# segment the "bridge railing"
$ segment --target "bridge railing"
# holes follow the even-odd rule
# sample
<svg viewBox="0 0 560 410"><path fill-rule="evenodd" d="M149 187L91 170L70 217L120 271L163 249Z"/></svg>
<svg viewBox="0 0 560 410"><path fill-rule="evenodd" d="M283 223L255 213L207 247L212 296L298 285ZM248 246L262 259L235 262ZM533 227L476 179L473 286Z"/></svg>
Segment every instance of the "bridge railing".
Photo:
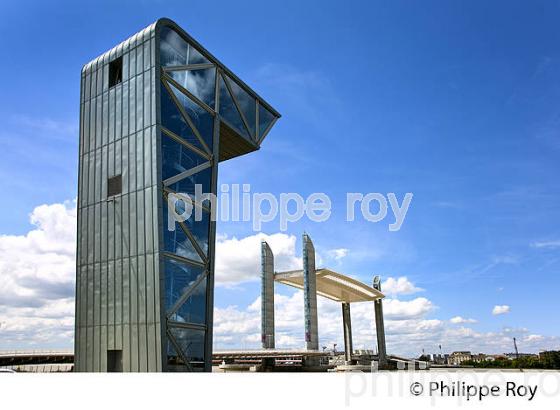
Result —
<svg viewBox="0 0 560 410"><path fill-rule="evenodd" d="M6 357L6 356L10 357L27 356L61 356L72 355L74 354L73 350L0 350L0 356Z"/></svg>

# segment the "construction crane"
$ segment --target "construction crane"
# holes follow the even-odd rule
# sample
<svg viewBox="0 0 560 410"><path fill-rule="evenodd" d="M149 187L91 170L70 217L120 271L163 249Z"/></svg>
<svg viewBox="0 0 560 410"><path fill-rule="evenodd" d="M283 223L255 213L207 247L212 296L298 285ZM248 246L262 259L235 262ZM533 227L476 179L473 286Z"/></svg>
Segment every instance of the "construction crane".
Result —
<svg viewBox="0 0 560 410"><path fill-rule="evenodd" d="M515 351L516 359L519 359L519 354L516 342L516 338L514 336L513 339L514 347Z"/></svg>

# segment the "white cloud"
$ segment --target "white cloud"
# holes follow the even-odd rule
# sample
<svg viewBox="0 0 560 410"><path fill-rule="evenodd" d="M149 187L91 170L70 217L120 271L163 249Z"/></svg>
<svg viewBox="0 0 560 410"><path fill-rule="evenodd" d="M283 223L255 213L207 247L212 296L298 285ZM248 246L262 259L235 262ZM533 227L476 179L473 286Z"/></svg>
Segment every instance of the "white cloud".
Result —
<svg viewBox="0 0 560 410"><path fill-rule="evenodd" d="M392 299L384 299L385 327L388 353L409 357L418 356L424 348L427 353L438 353L440 343L444 352L451 352L457 350L470 350L474 352L495 353L512 352L512 337L517 337L520 352L537 352L542 349L555 348L560 342L560 338L531 335L527 329L505 328L496 332L479 332L464 326L448 326L450 322L428 317L435 310L432 302L425 298L418 298L408 302ZM260 348L260 296L247 307L230 306L226 308L215 308L216 325L215 330L215 350L221 350L239 348ZM276 340L276 348L303 348L305 344L304 339L304 326L303 293L298 290L291 295L275 294ZM343 349L343 334L340 304L324 298L318 298L318 314L320 346L332 347L335 342L338 350ZM374 317L374 310L371 303L357 303L351 305L351 312L354 348L374 350L376 345Z"/></svg>
<svg viewBox="0 0 560 410"><path fill-rule="evenodd" d="M543 340L544 338L544 336L535 334L529 334L531 335L527 335L524 340L527 342L538 342Z"/></svg>
<svg viewBox="0 0 560 410"><path fill-rule="evenodd" d="M248 307L229 306L225 308L215 308L215 323L216 347L220 349L236 348L255 348L260 346L260 308L261 300L259 295ZM418 298L411 301L401 301L394 299L387 299L384 303L384 314L387 332L393 334L402 334L428 332L442 324L439 320L426 320L422 317L433 309L433 304L425 298ZM275 316L276 346L280 348L302 348L304 344L304 310L303 291L296 290L291 296L275 293ZM325 298L318 297L318 317L320 333L320 344L331 347L334 342L342 347L342 320L340 304ZM355 348L371 348L375 342L374 314L373 303L358 303L351 306L352 323ZM236 336L231 339L226 338L232 334Z"/></svg>
<svg viewBox="0 0 560 410"><path fill-rule="evenodd" d="M348 253L348 249L344 248L340 248L338 249L334 249L327 251L327 256L328 256L338 262L342 260L345 256L346 257Z"/></svg>
<svg viewBox="0 0 560 410"><path fill-rule="evenodd" d="M460 316L456 316L450 319L450 321L451 323L456 324L477 323L477 320L470 318L464 318Z"/></svg>
<svg viewBox="0 0 560 410"><path fill-rule="evenodd" d="M260 233L240 239L235 237L229 238L225 236L218 237L216 243L216 265L215 269L216 281L216 285L229 286L244 282L258 280L260 276L261 240L265 240L270 246L274 254L275 270L281 271L286 270L301 269L302 265L301 258L296 256L296 236L282 233L278 233L270 235Z"/></svg>
<svg viewBox="0 0 560 410"><path fill-rule="evenodd" d="M37 349L70 347L73 340L76 212L75 203L36 206L29 218L34 227L26 235L0 235L0 349ZM432 317L437 308L426 296L401 301L396 295L413 293L420 290L404 277L388 279L383 285L384 292L393 295L384 300L385 323L389 353L411 356L418 355L423 347L428 352L437 352L440 343L447 352L466 349L491 353L512 351L512 337L517 337L521 352L557 347L560 338L533 334L526 329L505 328L500 331L483 333L463 326L449 326L449 322ZM217 280L222 286L258 279L260 268L260 240L267 239L275 254L278 270L301 268L301 259L296 254L296 236L278 233L271 235L260 234L238 239L221 236L218 240ZM215 307L214 339L217 349L260 347L260 296L246 306ZM276 293L276 342L278 347L304 347L303 296L301 290L288 294ZM318 297L320 345L331 347L336 342L341 350L343 346L340 304ZM373 349L375 345L374 309L371 303L355 303L351 308L355 349ZM471 323L473 319L465 319L458 316L451 319L453 325ZM495 308L509 312L509 306L503 305Z"/></svg>
<svg viewBox="0 0 560 410"><path fill-rule="evenodd" d="M497 315L506 314L510 312L510 306L506 305L497 305L493 307L492 313L493 315Z"/></svg>
<svg viewBox="0 0 560 410"><path fill-rule="evenodd" d="M30 222L36 227L24 235L0 235L0 318L1 346L5 348L31 346L38 343L48 346L67 346L73 339L75 265L76 206L74 201L62 204L42 205L35 208L30 216Z"/></svg>
<svg viewBox="0 0 560 410"><path fill-rule="evenodd" d="M399 319L416 318L424 316L435 308L431 301L423 297L419 297L410 301L402 301L395 299L385 299L383 303L384 317L388 319Z"/></svg>
<svg viewBox="0 0 560 410"><path fill-rule="evenodd" d="M560 240L555 240L551 241L538 241L531 243L531 247L537 248L552 249L560 248Z"/></svg>
<svg viewBox="0 0 560 410"><path fill-rule="evenodd" d="M382 283L381 289L383 293L387 295L402 295L411 294L422 291L424 290L413 285L413 283L409 281L407 277L402 277L396 278L390 277Z"/></svg>

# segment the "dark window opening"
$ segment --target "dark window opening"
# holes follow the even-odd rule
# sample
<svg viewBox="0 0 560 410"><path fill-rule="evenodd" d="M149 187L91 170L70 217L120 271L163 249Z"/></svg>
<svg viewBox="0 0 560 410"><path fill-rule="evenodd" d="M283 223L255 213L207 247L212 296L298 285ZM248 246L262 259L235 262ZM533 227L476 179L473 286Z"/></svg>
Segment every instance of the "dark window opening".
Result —
<svg viewBox="0 0 560 410"><path fill-rule="evenodd" d="M119 57L109 63L109 88L110 88L122 82L122 67L123 69L122 57Z"/></svg>
<svg viewBox="0 0 560 410"><path fill-rule="evenodd" d="M117 176L110 177L108 180L108 185L107 196L109 197L121 194L122 190L122 176L120 175L115 175Z"/></svg>
<svg viewBox="0 0 560 410"><path fill-rule="evenodd" d="M121 372L123 371L122 364L122 350L107 350L107 372Z"/></svg>

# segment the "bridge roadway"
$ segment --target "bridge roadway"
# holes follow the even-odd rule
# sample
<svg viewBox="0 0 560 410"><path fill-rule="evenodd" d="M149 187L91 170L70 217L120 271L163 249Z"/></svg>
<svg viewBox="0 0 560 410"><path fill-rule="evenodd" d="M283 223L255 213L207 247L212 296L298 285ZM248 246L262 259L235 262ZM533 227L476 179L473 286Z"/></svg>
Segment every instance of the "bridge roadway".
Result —
<svg viewBox="0 0 560 410"><path fill-rule="evenodd" d="M73 364L74 360L74 353L70 350L54 350L50 351L44 350L38 350L34 351L0 351L0 367L23 365L48 364L52 363L61 364Z"/></svg>
<svg viewBox="0 0 560 410"><path fill-rule="evenodd" d="M317 351L299 350L264 350L239 350L217 351L213 352L213 362L219 362L233 360L248 360L273 359L300 360L304 357L326 357L330 354ZM52 351L40 350L34 351L0 351L0 366L10 366L34 364L39 364L56 363L60 364L65 363L73 363L74 359L74 355L73 351L67 350L54 350Z"/></svg>
<svg viewBox="0 0 560 410"><path fill-rule="evenodd" d="M316 358L326 362L333 353L311 350L306 350L256 349L254 350L238 350L214 351L213 356L213 363L218 365L224 362L229 363L256 363L267 360L274 360L277 364L300 365L308 358ZM24 365L63 364L73 364L74 358L73 352L68 350L50 351L38 350L36 351L0 351L0 367L8 367ZM411 363L409 359L393 356L389 356L389 360L395 365L398 363Z"/></svg>

